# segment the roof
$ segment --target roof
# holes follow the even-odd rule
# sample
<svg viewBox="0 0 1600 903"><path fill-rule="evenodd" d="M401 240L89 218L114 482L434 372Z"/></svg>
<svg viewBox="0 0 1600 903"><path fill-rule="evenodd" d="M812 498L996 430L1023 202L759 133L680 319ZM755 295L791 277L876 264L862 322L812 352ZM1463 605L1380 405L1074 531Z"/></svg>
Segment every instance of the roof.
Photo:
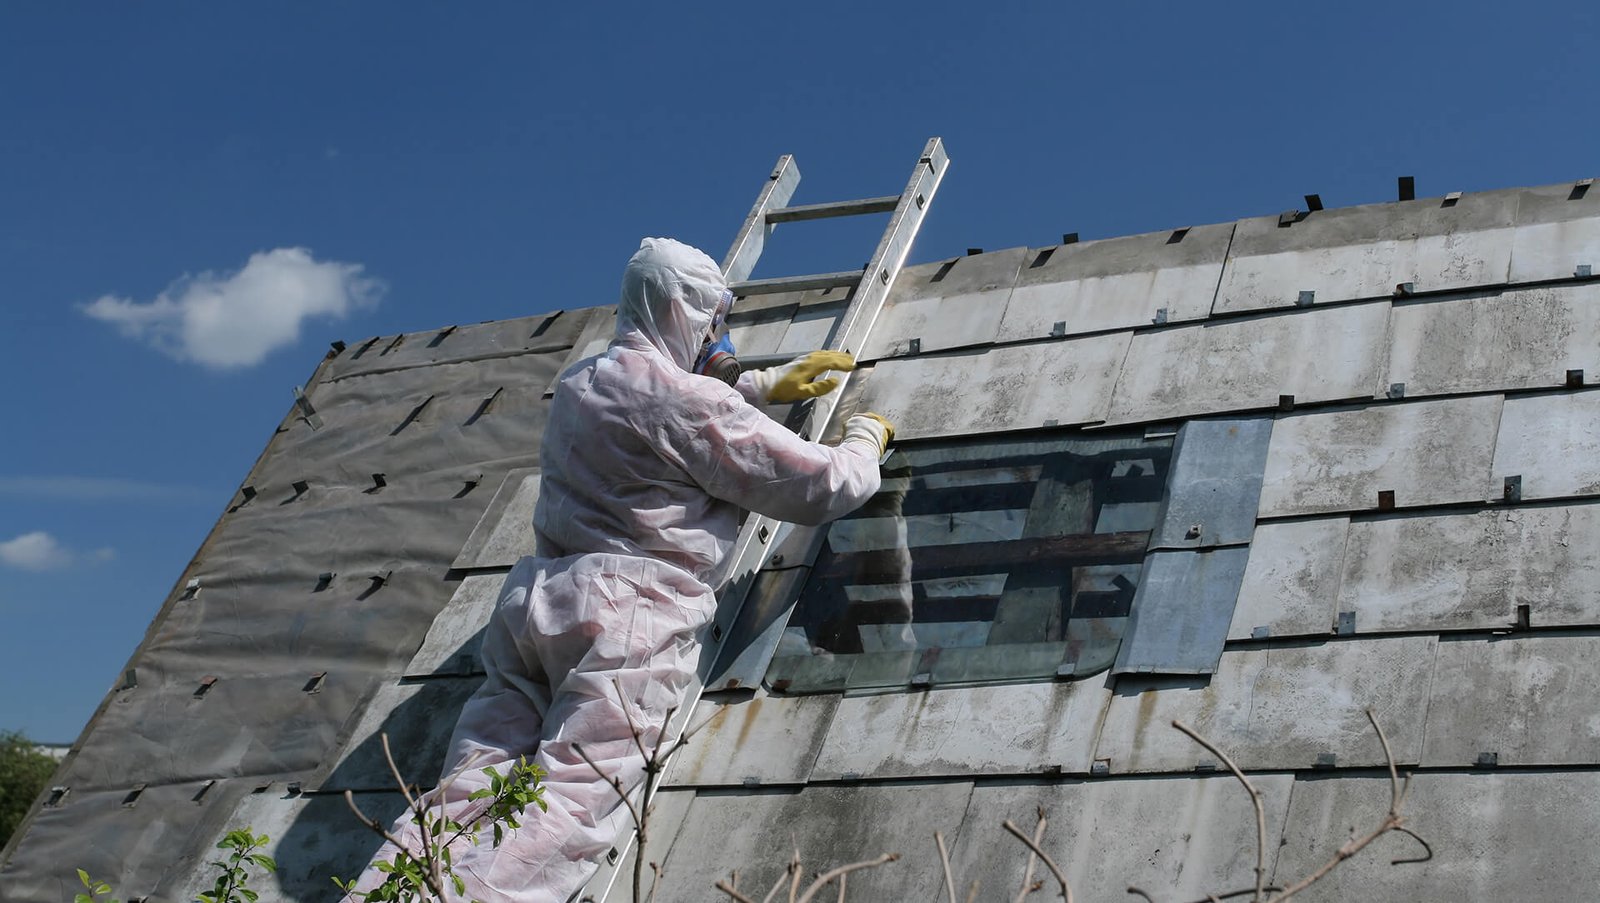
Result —
<svg viewBox="0 0 1600 903"><path fill-rule="evenodd" d="M1600 376L1600 193L1566 184L1269 216L1107 240L982 253L903 269L840 405L887 414L905 443L971 436L1131 434L1175 437L1171 467L1116 663L1090 676L793 695L760 684L787 611L817 554L814 534L775 537L784 557L742 611L718 614L725 642L696 718L710 720L670 773L647 856L666 865L661 900L705 899L711 881L737 867L748 886L769 886L796 842L816 868L897 850L901 862L851 877L853 899L932 897L940 890L933 830L948 838L959 882L1015 888L1026 860L997 826L1050 812L1048 844L1084 899L1119 898L1130 882L1166 899L1247 885L1255 857L1249 801L1211 755L1168 726L1181 718L1234 758L1265 793L1270 868L1279 881L1304 875L1330 856L1351 826L1376 823L1388 801L1383 752L1364 712L1371 707L1401 764L1417 772L1410 824L1434 845L1430 862L1392 867L1416 848L1391 834L1303 897L1431 900L1577 896L1600 879L1596 858L1578 850L1600 821L1600 700L1587 677L1600 647L1600 395L1588 384ZM352 875L374 850L337 795L351 789L381 818L399 811L375 736L387 730L409 779L432 781L460 703L476 686L475 638L502 575L529 541L546 389L564 364L604 346L612 313L591 309L377 339L329 356L254 465L54 782L65 790L31 816L0 872L9 900L59 899L78 865L127 895L165 899L194 884L223 829L247 823L275 838L281 899L322 899L327 875ZM742 355L770 355L823 347L850 300L841 289L754 299L729 320Z"/></svg>

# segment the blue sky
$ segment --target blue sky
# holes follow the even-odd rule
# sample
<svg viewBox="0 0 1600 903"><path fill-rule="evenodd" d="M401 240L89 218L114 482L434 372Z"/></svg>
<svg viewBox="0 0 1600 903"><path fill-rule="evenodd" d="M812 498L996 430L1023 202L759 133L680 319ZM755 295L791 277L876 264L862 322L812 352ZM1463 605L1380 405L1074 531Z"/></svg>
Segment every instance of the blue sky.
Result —
<svg viewBox="0 0 1600 903"><path fill-rule="evenodd" d="M612 302L622 266L642 235L675 235L721 257L776 156L793 152L805 176L795 203L897 193L926 137L942 135L954 163L912 257L933 260L975 247L1044 246L1073 230L1088 239L1280 212L1315 191L1331 206L1393 199L1396 175L1416 175L1418 195L1548 183L1596 175L1597 4L950 4L918 3L490 4L3 4L0 15L0 363L7 400L0 447L0 728L71 742L136 647L152 617L330 342ZM784 226L757 276L859 267L882 225L876 221Z"/></svg>

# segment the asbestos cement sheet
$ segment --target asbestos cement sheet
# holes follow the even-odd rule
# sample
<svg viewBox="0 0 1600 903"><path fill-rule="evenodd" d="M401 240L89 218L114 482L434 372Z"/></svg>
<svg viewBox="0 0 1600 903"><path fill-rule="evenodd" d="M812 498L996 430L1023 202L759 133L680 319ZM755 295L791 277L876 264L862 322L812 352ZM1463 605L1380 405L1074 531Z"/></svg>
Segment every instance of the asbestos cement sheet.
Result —
<svg viewBox="0 0 1600 903"><path fill-rule="evenodd" d="M1597 714L1594 664L1600 657L1600 637L1543 634L1440 641L1438 650L1422 760L1423 766L1471 766L1488 752L1500 766L1589 765L1600 763L1600 718Z"/></svg>
<svg viewBox="0 0 1600 903"><path fill-rule="evenodd" d="M951 864L959 898L974 881L979 881L979 900L1009 900L1022 887L1029 856L1026 848L1000 826L1006 819L1031 835L1041 808L1047 822L1041 845L1068 877L1076 899L1091 901L1134 900L1125 891L1132 884L1161 901L1187 901L1252 885L1257 860L1252 802L1231 776L1225 775L1034 784L1030 783L984 784L973 791L959 841L951 850ZM1252 781L1263 796L1268 843L1266 864L1271 869L1289 805L1293 778L1288 775L1253 775ZM1044 880L1044 888L1030 899L1059 899L1054 880L1044 865L1034 862L1033 881Z"/></svg>
<svg viewBox="0 0 1600 903"><path fill-rule="evenodd" d="M1516 198L1512 193L1470 194L1450 204L1439 198L1323 210L1305 214L1288 226L1277 215L1239 221L1213 313L1229 313L1392 296L1401 283L1411 283L1416 293L1505 284L1509 271Z"/></svg>
<svg viewBox="0 0 1600 903"><path fill-rule="evenodd" d="M406 677L482 674L483 670L479 655L486 627L496 605L505 576L501 574L468 575L459 585L449 602L434 620L423 643L405 671Z"/></svg>
<svg viewBox="0 0 1600 903"><path fill-rule="evenodd" d="M1380 838L1360 854L1343 862L1323 879L1293 899L1307 903L1338 903L1355 900L1385 900L1415 903L1458 903L1462 901L1589 899L1600 880L1600 857L1593 856L1594 838L1600 834L1600 774L1592 772L1520 773L1452 773L1416 774L1405 809L1406 827L1428 840L1433 852L1428 862L1394 865L1392 860L1421 858L1428 855L1414 839L1394 831ZM1273 883L1281 884L1306 877L1332 858L1353 827L1360 834L1376 828L1391 798L1387 776L1340 777L1303 777L1295 783Z"/></svg>
<svg viewBox="0 0 1600 903"><path fill-rule="evenodd" d="M251 867L249 887L258 892L266 903L326 900L333 896L331 878L350 879L357 877L381 847L382 838L360 825L342 794L314 795L288 794L280 785L262 792L246 794L220 831L204 846L212 851L228 830L248 826L256 835L266 834L270 841L259 851L275 858L278 867L273 873ZM368 817L387 827L407 809L404 797L397 791L356 794L355 803ZM199 866L175 882L177 892L169 899L191 901L212 890L218 870L208 864Z"/></svg>
<svg viewBox="0 0 1600 903"><path fill-rule="evenodd" d="M994 339L1010 293L1029 249L1020 247L902 268L859 356L863 360L987 344Z"/></svg>
<svg viewBox="0 0 1600 903"><path fill-rule="evenodd" d="M352 376L434 364L530 354L541 354L571 348L595 311L594 307L570 311L559 311L527 317L473 324L364 340L335 355L323 375L325 382Z"/></svg>
<svg viewBox="0 0 1600 903"><path fill-rule="evenodd" d="M1520 190L1511 262L1511 281L1515 283L1574 278L1579 266L1591 265L1591 273L1600 275L1600 189L1569 183Z"/></svg>
<svg viewBox="0 0 1600 903"><path fill-rule="evenodd" d="M1235 608L1249 552L1249 548L1229 548L1210 551L1157 551L1147 555L1132 606L1131 615L1113 670L1113 674L1210 674L1216 669Z"/></svg>
<svg viewBox="0 0 1600 903"><path fill-rule="evenodd" d="M560 375L579 361L604 352L615 336L617 321L617 307L613 305L605 308L596 308L575 338L570 351L564 356L563 361L549 381L543 393L546 397L554 393L556 382Z"/></svg>
<svg viewBox="0 0 1600 903"><path fill-rule="evenodd" d="M1536 506L1359 521L1351 525L1338 610L1355 614L1355 631L1475 629L1507 628L1517 623L1517 606L1527 605L1529 623L1538 626L1600 625L1600 506L1592 503L1560 507Z"/></svg>
<svg viewBox="0 0 1600 903"><path fill-rule="evenodd" d="M1207 752L1169 725L1173 719L1180 719L1218 745L1244 770L1306 769L1331 754L1337 767L1370 767L1384 763L1383 751L1364 713L1370 706L1388 734L1396 758L1404 764L1419 761L1437 637L1419 636L1313 644L1287 643L1227 650L1208 684L1187 679L1125 677L1119 682L1097 746L1096 758L1108 760L1112 773L1188 772L1205 763L1216 764Z"/></svg>
<svg viewBox="0 0 1600 903"><path fill-rule="evenodd" d="M540 492L541 472L540 468L520 468L509 471L453 563L451 568L462 569L513 566L521 557L535 554L533 518Z"/></svg>
<svg viewBox="0 0 1600 903"><path fill-rule="evenodd" d="M814 350L832 349L839 325L854 295L854 289L843 287L803 293L800 304L773 353L791 358ZM842 349L853 353L856 349Z"/></svg>
<svg viewBox="0 0 1600 903"><path fill-rule="evenodd" d="M1156 323L1204 319L1209 315L1233 227L1231 223L1064 245L1030 252L1009 298L995 339L1004 342L1132 328Z"/></svg>
<svg viewBox="0 0 1600 903"><path fill-rule="evenodd" d="M1102 678L1079 681L967 687L846 697L841 701L812 778L822 780L1040 773L1089 773L1097 725L1111 695Z"/></svg>
<svg viewBox="0 0 1600 903"><path fill-rule="evenodd" d="M1335 517L1312 520L1261 524L1255 529L1228 639L1328 635L1334 628L1350 518Z"/></svg>
<svg viewBox="0 0 1600 903"><path fill-rule="evenodd" d="M1368 399L1380 395L1387 364L1389 301L1325 308L1145 331L1134 334L1106 419L1113 424L1143 422L1278 406L1283 395L1300 404L1349 399Z"/></svg>
<svg viewBox="0 0 1600 903"><path fill-rule="evenodd" d="M1495 496L1500 496L1506 480L1515 477L1520 485L1521 499L1556 498L1600 494L1600 392L1585 391L1570 393L1507 398L1494 453L1493 467Z"/></svg>
<svg viewBox="0 0 1600 903"><path fill-rule="evenodd" d="M1101 336L880 361L861 403L863 409L879 412L894 423L898 439L926 438L1098 422L1105 419L1110 392L1128 348L1130 332Z"/></svg>
<svg viewBox="0 0 1600 903"><path fill-rule="evenodd" d="M406 781L427 788L438 782L447 744L462 706L484 680L476 676L428 679L381 685L359 716L341 752L324 776L313 777L307 784L308 788L324 792L384 790L394 787L394 778L384 757L381 735L387 734L395 762Z"/></svg>
<svg viewBox="0 0 1600 903"><path fill-rule="evenodd" d="M716 698L704 697L694 713L694 724L699 726L690 743L677 752L666 779L671 786L749 786L804 783L808 779L840 700L836 695L783 697L745 694Z"/></svg>
<svg viewBox="0 0 1600 903"><path fill-rule="evenodd" d="M1151 549L1193 549L1249 543L1254 530L1263 470L1273 426L1271 417L1188 421L1180 427L1174 444L1173 459L1156 529L1151 538Z"/></svg>
<svg viewBox="0 0 1600 903"><path fill-rule="evenodd" d="M1500 486L1489 478L1503 401L1499 395L1369 406L1361 409L1280 416L1275 427L1267 458L1259 515L1263 517L1373 510L1379 506L1379 492L1394 492L1394 504L1401 507L1479 501L1501 496Z"/></svg>
<svg viewBox="0 0 1600 903"><path fill-rule="evenodd" d="M1600 291L1599 281L1592 284L1515 289L1452 299L1396 305L1392 317L1394 344L1390 354L1389 383L1404 384L1406 396L1563 386L1571 369L1600 374Z"/></svg>
<svg viewBox="0 0 1600 903"><path fill-rule="evenodd" d="M940 830L949 844L959 843L971 782L917 783L886 785L809 786L800 790L704 791L698 793L664 863L664 876L657 899L666 903L714 900L713 884L738 870L738 888L760 900L783 875L792 854L799 850L803 891L817 873L891 852L900 854L899 861L851 873L847 882L850 900L932 900L941 892L942 870L932 834ZM837 891L830 888L820 899L836 899Z"/></svg>

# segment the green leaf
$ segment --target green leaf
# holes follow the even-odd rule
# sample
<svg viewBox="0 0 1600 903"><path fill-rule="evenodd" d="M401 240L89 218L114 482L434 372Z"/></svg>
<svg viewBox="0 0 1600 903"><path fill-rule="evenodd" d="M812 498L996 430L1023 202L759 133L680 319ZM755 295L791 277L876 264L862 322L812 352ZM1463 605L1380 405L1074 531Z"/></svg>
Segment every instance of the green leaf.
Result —
<svg viewBox="0 0 1600 903"><path fill-rule="evenodd" d="M256 903L260 895L256 891L245 888L239 888L239 893L249 901L249 903Z"/></svg>
<svg viewBox="0 0 1600 903"><path fill-rule="evenodd" d="M278 869L274 858L264 854L255 854L250 857L253 862L271 872L275 872Z"/></svg>
<svg viewBox="0 0 1600 903"><path fill-rule="evenodd" d="M452 882L458 895L465 893L465 883L463 879L456 875L452 874L451 876Z"/></svg>
<svg viewBox="0 0 1600 903"><path fill-rule="evenodd" d="M92 888L89 875L85 870L78 868L76 871L84 887Z"/></svg>
<svg viewBox="0 0 1600 903"><path fill-rule="evenodd" d="M88 895L79 893L75 895L74 903L94 903L93 899Z"/></svg>

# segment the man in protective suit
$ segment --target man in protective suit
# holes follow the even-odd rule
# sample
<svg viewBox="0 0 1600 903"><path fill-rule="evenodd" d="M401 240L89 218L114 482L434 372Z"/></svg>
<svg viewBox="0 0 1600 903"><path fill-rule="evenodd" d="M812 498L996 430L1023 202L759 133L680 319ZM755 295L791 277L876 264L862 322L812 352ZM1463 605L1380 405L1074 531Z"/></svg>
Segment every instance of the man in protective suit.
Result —
<svg viewBox="0 0 1600 903"><path fill-rule="evenodd" d="M455 874L466 882L464 898L491 903L564 903L586 883L629 819L608 779L636 787L645 772L638 744L654 749L669 709L681 704L699 657L700 633L715 613L714 577L736 538L743 509L801 525L827 522L858 508L879 489L878 462L893 434L887 421L870 413L850 417L837 448L804 441L754 406L814 397L836 389L838 381L817 376L855 366L849 354L816 351L781 367L744 373L730 387L732 344L719 332L733 300L718 266L701 251L669 239L645 239L625 269L615 338L604 353L576 363L559 378L541 453L542 489L534 518L537 555L520 559L505 581L482 647L486 683L463 705L433 804L463 824L480 815L487 801L466 798L489 783L484 766L504 767L524 754L544 770L546 812L530 808L497 849L487 843L453 849ZM392 833L417 853L418 829L403 816ZM385 876L370 867L357 886L368 891ZM598 776L577 747L606 773ZM387 843L374 862L395 853Z"/></svg>

